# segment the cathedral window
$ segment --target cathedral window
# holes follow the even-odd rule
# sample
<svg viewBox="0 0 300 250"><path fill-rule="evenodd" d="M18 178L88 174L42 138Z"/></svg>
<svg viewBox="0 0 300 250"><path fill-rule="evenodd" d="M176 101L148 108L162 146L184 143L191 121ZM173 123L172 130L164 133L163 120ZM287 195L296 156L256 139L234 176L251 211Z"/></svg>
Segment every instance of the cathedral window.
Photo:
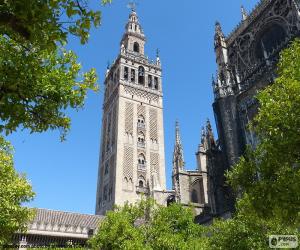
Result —
<svg viewBox="0 0 300 250"><path fill-rule="evenodd" d="M286 33L284 29L278 24L271 23L263 30L262 34L257 41L256 50L256 56L260 59L267 59L271 53L275 50L285 41L286 37Z"/></svg>
<svg viewBox="0 0 300 250"><path fill-rule="evenodd" d="M143 128L141 129L145 128L145 121L143 116L141 114L138 118L138 123L137 124L138 128Z"/></svg>
<svg viewBox="0 0 300 250"><path fill-rule="evenodd" d="M131 82L135 83L135 70L133 69L131 69Z"/></svg>
<svg viewBox="0 0 300 250"><path fill-rule="evenodd" d="M196 190L194 188L192 191L191 197L191 201L194 203L198 203L199 202L198 199L198 195Z"/></svg>
<svg viewBox="0 0 300 250"><path fill-rule="evenodd" d="M146 166L146 162L145 157L143 154L140 154L138 157L138 169L143 170L145 170Z"/></svg>
<svg viewBox="0 0 300 250"><path fill-rule="evenodd" d="M138 42L134 42L133 49L133 51L139 53L140 52L139 43ZM135 27L136 29L136 26Z"/></svg>
<svg viewBox="0 0 300 250"><path fill-rule="evenodd" d="M145 71L143 67L141 65L138 69L138 83L142 85L144 85Z"/></svg>
<svg viewBox="0 0 300 250"><path fill-rule="evenodd" d="M127 80L128 80L128 67L125 66L124 69L124 79Z"/></svg>
<svg viewBox="0 0 300 250"><path fill-rule="evenodd" d="M153 87L153 80L151 75L148 75L148 87L151 88Z"/></svg>
<svg viewBox="0 0 300 250"><path fill-rule="evenodd" d="M154 77L154 87L157 91L158 89L158 77Z"/></svg>
<svg viewBox="0 0 300 250"><path fill-rule="evenodd" d="M204 204L205 202L204 185L203 179L201 178L199 179L198 179L193 183L192 188L191 196L191 200L193 203L197 203Z"/></svg>

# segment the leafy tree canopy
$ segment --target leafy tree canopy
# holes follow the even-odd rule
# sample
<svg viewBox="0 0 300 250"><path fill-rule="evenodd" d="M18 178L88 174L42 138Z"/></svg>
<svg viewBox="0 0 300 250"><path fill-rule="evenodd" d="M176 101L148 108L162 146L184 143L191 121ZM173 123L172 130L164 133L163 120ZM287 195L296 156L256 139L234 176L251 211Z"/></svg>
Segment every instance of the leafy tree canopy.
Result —
<svg viewBox="0 0 300 250"><path fill-rule="evenodd" d="M98 233L89 241L93 248L98 249L158 249L206 249L207 238L205 238L201 241L201 237L205 232L203 227L194 223L194 216L191 208L186 208L179 204L175 203L168 207L159 206L150 200L146 200L134 205L127 204L123 207L118 207L113 211L108 211L105 218L99 226Z"/></svg>
<svg viewBox="0 0 300 250"><path fill-rule="evenodd" d="M34 196L31 186L26 179L24 175L20 175L15 171L13 163L12 149L9 143L7 142L0 135L0 246L5 243L9 242L10 238L12 234L19 230L23 231L27 229L27 222L31 219L33 215L33 211L28 208L21 206L22 203L31 201Z"/></svg>
<svg viewBox="0 0 300 250"><path fill-rule="evenodd" d="M0 132L10 133L14 131L20 126L28 129L32 132L41 132L50 129L60 129L64 137L70 126L70 120L65 113L66 108L73 108L77 109L83 107L85 97L88 90L97 90L95 68L82 74L80 65L74 52L67 51L62 47L67 44L69 35L76 35L84 45L88 40L89 32L92 26L100 26L100 11L95 11L89 8L87 0L30 0L26 1L20 0L4 0L0 5L0 124ZM103 5L111 0L102 0Z"/></svg>

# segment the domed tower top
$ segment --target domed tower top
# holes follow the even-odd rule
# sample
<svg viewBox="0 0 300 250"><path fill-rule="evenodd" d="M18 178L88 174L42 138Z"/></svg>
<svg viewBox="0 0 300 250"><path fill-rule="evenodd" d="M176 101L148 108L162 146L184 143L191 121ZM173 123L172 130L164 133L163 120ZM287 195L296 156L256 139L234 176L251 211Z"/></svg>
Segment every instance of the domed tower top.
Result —
<svg viewBox="0 0 300 250"><path fill-rule="evenodd" d="M132 8L128 21L125 27L125 32L122 38L121 43L121 47L124 47L127 51L136 53L144 55L144 47L146 40L146 38L143 31L141 26L135 9L133 8Z"/></svg>

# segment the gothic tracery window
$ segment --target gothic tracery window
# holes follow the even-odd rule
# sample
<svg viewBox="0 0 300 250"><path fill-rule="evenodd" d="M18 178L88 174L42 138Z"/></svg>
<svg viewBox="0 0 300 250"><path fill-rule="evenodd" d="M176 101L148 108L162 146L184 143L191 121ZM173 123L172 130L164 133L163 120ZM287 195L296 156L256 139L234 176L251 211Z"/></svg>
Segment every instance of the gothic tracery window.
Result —
<svg viewBox="0 0 300 250"><path fill-rule="evenodd" d="M191 201L194 203L198 203L199 202L198 199L198 195L196 190L194 188L192 191L191 197Z"/></svg>
<svg viewBox="0 0 300 250"><path fill-rule="evenodd" d="M283 27L278 24L274 23L272 23L265 27L263 31L259 37L256 42L256 56L260 59L266 59L273 51L273 50L278 48L285 39L286 37L286 33Z"/></svg>

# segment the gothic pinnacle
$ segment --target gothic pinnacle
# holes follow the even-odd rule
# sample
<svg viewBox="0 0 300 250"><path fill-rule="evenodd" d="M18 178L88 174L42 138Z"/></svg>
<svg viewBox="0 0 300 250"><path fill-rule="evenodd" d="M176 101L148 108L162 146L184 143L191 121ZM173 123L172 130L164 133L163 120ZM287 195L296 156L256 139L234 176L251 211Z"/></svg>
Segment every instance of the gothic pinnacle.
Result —
<svg viewBox="0 0 300 250"><path fill-rule="evenodd" d="M248 14L242 4L241 8L242 20L244 21L248 18Z"/></svg>

